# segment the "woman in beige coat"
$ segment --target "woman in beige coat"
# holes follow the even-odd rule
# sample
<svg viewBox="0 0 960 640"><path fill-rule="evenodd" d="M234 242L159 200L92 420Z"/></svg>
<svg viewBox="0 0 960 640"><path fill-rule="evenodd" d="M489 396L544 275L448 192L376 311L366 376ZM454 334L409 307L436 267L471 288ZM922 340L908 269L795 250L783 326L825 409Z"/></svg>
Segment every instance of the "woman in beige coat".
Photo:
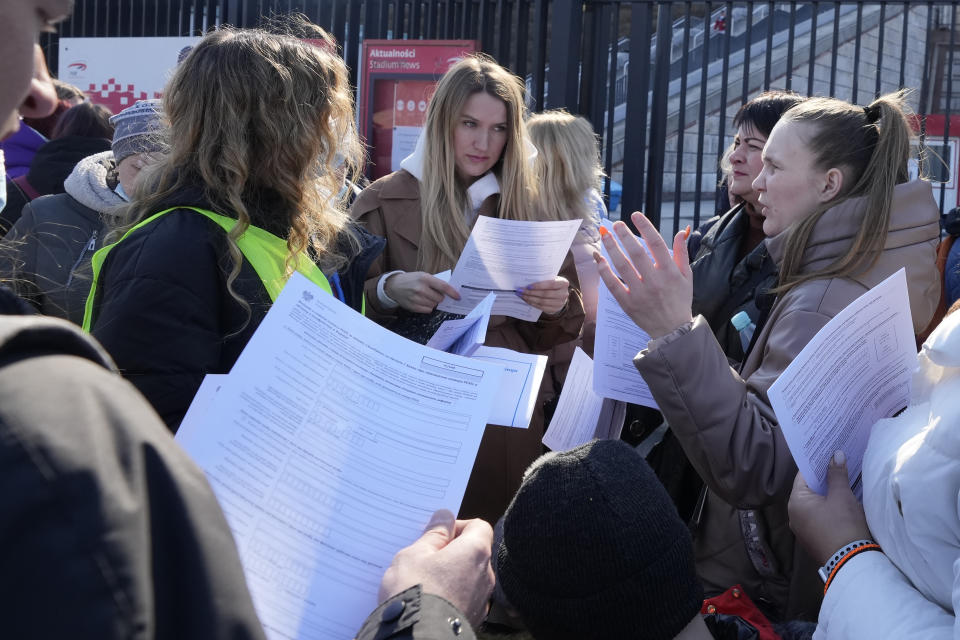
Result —
<svg viewBox="0 0 960 640"><path fill-rule="evenodd" d="M691 316L691 278L682 231L674 240L674 258L650 222L637 212L633 218L655 257L652 262L622 224L615 227L629 259L608 236L603 240L624 281L617 280L599 255L600 275L626 311L653 338L634 360L682 446L708 487L695 540L698 569L709 597L739 582L772 619L815 619L822 589L814 563L798 548L787 524L787 500L797 469L767 398L767 389L820 328L858 296L905 266L915 329L918 333L930 322L939 298L940 288L934 250L939 236L938 213L928 182L908 181L907 168L911 131L903 110L903 94L885 95L864 108L833 99L814 98L788 110L772 131L763 152L764 168L753 184L759 195L769 251L780 271L777 300L758 333L740 371L732 370L704 318Z"/></svg>
<svg viewBox="0 0 960 640"><path fill-rule="evenodd" d="M387 239L385 250L368 271L365 289L369 317L390 328L424 340L442 316L434 311L445 295L458 298L458 292L434 274L454 267L479 214L515 220L539 220L534 183L529 165L522 82L490 59L472 55L454 65L441 80L427 110L426 126L416 152L402 163L403 168L373 183L358 196L351 213L368 231ZM541 454L544 423L539 401L528 429L487 425L460 510L460 518L481 517L493 523L501 516L520 483L524 469ZM545 353L556 344L576 339L582 325L583 311L574 264L569 253L557 279L529 284L520 297L543 312L537 323L503 316L492 316L485 344L528 353Z"/></svg>

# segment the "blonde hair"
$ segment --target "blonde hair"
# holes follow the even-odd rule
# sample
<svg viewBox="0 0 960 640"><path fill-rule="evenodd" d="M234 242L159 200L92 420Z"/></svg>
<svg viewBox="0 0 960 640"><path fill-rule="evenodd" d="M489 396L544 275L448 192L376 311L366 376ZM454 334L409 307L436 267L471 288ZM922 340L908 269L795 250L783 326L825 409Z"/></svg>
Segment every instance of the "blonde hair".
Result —
<svg viewBox="0 0 960 640"><path fill-rule="evenodd" d="M832 98L810 98L787 111L780 120L807 124L805 143L813 153L815 165L820 169L839 168L843 174L843 188L839 196L793 226L786 241L784 258L780 267L780 284L774 291L781 294L806 281L855 275L872 267L883 251L889 227L894 187L908 180L908 163L912 133L908 119L906 101L907 91L902 90L878 98L865 108ZM845 254L826 267L811 272L801 273L803 254L815 226L828 209L847 199L862 197L864 211L860 226L852 244Z"/></svg>
<svg viewBox="0 0 960 640"><path fill-rule="evenodd" d="M538 216L531 206L534 201L534 184L526 157L527 134L524 119L526 112L522 81L484 55L471 55L456 63L441 79L428 107L425 126L425 152L421 182L421 206L422 228L418 268L433 272L454 266L471 232L463 213L468 209L467 185L457 176L453 140L455 127L468 99L477 92L484 92L501 100L507 108L507 140L501 156L492 169L500 184L499 216L506 219L521 220L536 220Z"/></svg>
<svg viewBox="0 0 960 640"><path fill-rule="evenodd" d="M543 219L556 220L580 219L592 221L595 209L587 203L585 196L590 189L600 189L603 175L597 137L590 122L582 117L572 115L563 110L552 110L533 115L526 121L530 137L538 152L533 166L539 193L539 204Z"/></svg>
<svg viewBox="0 0 960 640"><path fill-rule="evenodd" d="M170 126L166 131L168 151L153 165L146 168L124 217L124 227L113 231L114 238L167 205L186 189L200 187L213 210L239 221L226 237L233 264L227 279L228 292L249 311L250 306L232 289L244 259L235 242L252 223L287 239L287 272L295 270L299 256L306 251L326 273L340 269L352 257L338 252L336 247L345 246L354 254L360 246L350 227L343 203L333 201L342 187L337 164L343 158L350 172L356 173L363 155L355 130L352 98L345 64L335 53L288 36L261 31L224 28L206 35L183 60L166 87L162 105ZM307 21L303 18L290 18L294 23Z"/></svg>

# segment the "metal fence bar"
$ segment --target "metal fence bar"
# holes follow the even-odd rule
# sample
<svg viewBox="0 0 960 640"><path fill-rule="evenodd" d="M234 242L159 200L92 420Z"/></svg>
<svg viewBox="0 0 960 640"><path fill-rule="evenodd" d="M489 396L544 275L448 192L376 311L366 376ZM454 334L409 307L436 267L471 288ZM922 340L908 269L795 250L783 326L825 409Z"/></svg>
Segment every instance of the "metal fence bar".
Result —
<svg viewBox="0 0 960 640"><path fill-rule="evenodd" d="M710 33L711 4L707 3L703 18L703 30L705 37L701 53L700 95L698 117L697 154L697 162L695 178L695 188L697 195L694 201L693 227L698 228L700 224L701 211L701 203L700 190L702 185L706 111L709 52L708 39ZM722 147L722 139L717 144Z"/></svg>
<svg viewBox="0 0 960 640"><path fill-rule="evenodd" d="M947 68L945 73L947 83L945 99L943 144L944 156L948 156L952 103L952 95L954 60L954 52L956 41L957 7L955 4L951 6L951 26L950 31ZM940 190L939 207L942 213L944 209L946 190L946 185L950 178L941 183ZM935 109L940 105L934 105Z"/></svg>
<svg viewBox="0 0 960 640"><path fill-rule="evenodd" d="M726 137L726 130L728 95L729 70L730 64L731 37L730 18L732 15L732 2L727 2L725 6L725 13L728 25L723 36L723 46L720 103L719 132L718 161L722 153L719 149L722 149L723 143Z"/></svg>
<svg viewBox="0 0 960 640"><path fill-rule="evenodd" d="M876 72L876 78L874 96L876 99L881 94L882 88L881 80L882 76L883 57L886 16L886 4L882 4L880 8L880 13L878 39L877 61Z"/></svg>
<svg viewBox="0 0 960 640"><path fill-rule="evenodd" d="M902 10L903 16L903 20L901 44L901 53L900 57L901 63L898 88L903 88L905 84L906 64L906 59L908 43L908 36L909 16L910 8L907 2L904 2Z"/></svg>
<svg viewBox="0 0 960 640"><path fill-rule="evenodd" d="M747 12L744 49L743 53L742 72L742 93L744 102L750 94L750 84L749 79L752 54L753 11L754 7L754 3L750 1L747 5Z"/></svg>
<svg viewBox="0 0 960 640"><path fill-rule="evenodd" d="M807 81L807 96L813 95L814 80L815 74L815 68L817 37L817 25L820 7L819 2L815 2L812 6L811 27L809 42L808 76Z"/></svg>
<svg viewBox="0 0 960 640"><path fill-rule="evenodd" d="M611 44L609 54L608 81L606 107L606 124L603 131L603 138L605 145L604 167L606 176L604 182L603 195L608 208L610 205L613 157L613 148L615 128L615 120L617 85L616 81L618 44L617 37L618 33L617 29L621 5L617 4L612 7L604 7L605 12L609 11L606 22L609 32L609 40Z"/></svg>
<svg viewBox="0 0 960 640"><path fill-rule="evenodd" d="M833 44L831 54L831 59L830 86L829 91L831 96L835 94L837 65L839 42L840 2L834 2L833 35Z"/></svg>
<svg viewBox="0 0 960 640"><path fill-rule="evenodd" d="M789 91L792 87L794 51L795 29L795 21L793 18L796 13L796 1L790 1L790 13L791 17L788 28L787 49L787 69L785 81L785 89ZM812 49L811 54L812 57Z"/></svg>
<svg viewBox="0 0 960 640"><path fill-rule="evenodd" d="M765 55L764 86L765 91L770 89L772 66L773 40L774 32L774 2L771 1L767 3L768 9L768 13L766 18L767 22L766 42Z"/></svg>
<svg viewBox="0 0 960 640"><path fill-rule="evenodd" d="M688 61L689 56L683 55L681 59L679 106L678 113L674 192L674 213L673 236L679 231L679 224L682 184L685 119ZM689 47L690 25L690 19L684 21L683 38L683 48L685 52ZM686 2L686 14L690 16L691 2Z"/></svg>
<svg viewBox="0 0 960 640"><path fill-rule="evenodd" d="M851 102L854 104L859 104L858 86L859 76L859 70L861 53L862 31L863 3L858 1L857 5L856 26L856 31L854 51L853 76L852 81L852 95Z"/></svg>
<svg viewBox="0 0 960 640"><path fill-rule="evenodd" d="M644 151L647 147L648 91L650 76L650 48L644 44L650 42L653 13L653 4L631 4L631 24L630 39L631 43L644 43L640 46L631 46L629 54L629 65L626 108L626 121L632 125L624 129L624 150L623 175L633 177L629 180L624 179L621 205L621 218L629 222L629 212L640 208L645 196L644 189ZM663 46L658 37L658 51Z"/></svg>
<svg viewBox="0 0 960 640"><path fill-rule="evenodd" d="M656 59L654 77L654 87L652 103L650 111L650 122L659 124L667 121L667 98L669 82L670 53L672 41L672 23L668 3L658 4ZM662 188L663 182L664 162L663 149L665 148L666 126L652 126L650 133L650 150L647 163L647 189L645 203L645 213L658 229L661 221Z"/></svg>

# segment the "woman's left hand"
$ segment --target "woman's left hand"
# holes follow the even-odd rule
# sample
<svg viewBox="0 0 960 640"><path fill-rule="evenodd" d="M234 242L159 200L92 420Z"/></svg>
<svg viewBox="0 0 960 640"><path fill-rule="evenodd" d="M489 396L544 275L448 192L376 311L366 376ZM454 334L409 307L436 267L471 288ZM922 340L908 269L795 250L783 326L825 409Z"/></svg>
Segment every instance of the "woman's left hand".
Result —
<svg viewBox="0 0 960 640"><path fill-rule="evenodd" d="M690 229L679 232L674 239L672 257L662 237L651 222L641 212L634 212L631 218L649 249L650 255L623 222L614 223L614 229L623 247L623 251L610 233L601 227L602 241L621 278L616 277L607 261L598 253L594 254L600 276L625 313L652 338L657 338L668 334L692 320L692 300L693 278L687 254L686 241Z"/></svg>
<svg viewBox="0 0 960 640"><path fill-rule="evenodd" d="M853 541L871 538L863 508L850 489L847 469L844 458L835 454L827 471L828 491L827 496L822 496L811 490L799 472L796 477L788 504L788 511L791 528L812 559L821 565L825 564L836 551Z"/></svg>
<svg viewBox="0 0 960 640"><path fill-rule="evenodd" d="M518 289L516 293L527 303L548 315L557 315L566 307L569 297L569 281L560 275L551 280L541 281L529 285L523 289Z"/></svg>

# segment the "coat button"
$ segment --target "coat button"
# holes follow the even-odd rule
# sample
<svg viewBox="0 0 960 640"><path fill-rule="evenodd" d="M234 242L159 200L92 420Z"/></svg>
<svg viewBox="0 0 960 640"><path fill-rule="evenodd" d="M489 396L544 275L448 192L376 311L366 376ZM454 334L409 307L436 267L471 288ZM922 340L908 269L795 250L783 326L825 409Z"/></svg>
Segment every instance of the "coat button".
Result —
<svg viewBox="0 0 960 640"><path fill-rule="evenodd" d="M713 604L707 606L707 613L710 614L716 613L716 608Z"/></svg>
<svg viewBox="0 0 960 640"><path fill-rule="evenodd" d="M738 598L740 597L740 593L739 589L735 588L733 588L731 593L734 598Z"/></svg>
<svg viewBox="0 0 960 640"><path fill-rule="evenodd" d="M450 625L454 635L459 636L461 632L462 628L462 621L458 618L449 618L448 622Z"/></svg>
<svg viewBox="0 0 960 640"><path fill-rule="evenodd" d="M400 599L390 602L383 610L381 616L382 621L386 623L391 623L397 620L402 614L405 608L405 601Z"/></svg>

